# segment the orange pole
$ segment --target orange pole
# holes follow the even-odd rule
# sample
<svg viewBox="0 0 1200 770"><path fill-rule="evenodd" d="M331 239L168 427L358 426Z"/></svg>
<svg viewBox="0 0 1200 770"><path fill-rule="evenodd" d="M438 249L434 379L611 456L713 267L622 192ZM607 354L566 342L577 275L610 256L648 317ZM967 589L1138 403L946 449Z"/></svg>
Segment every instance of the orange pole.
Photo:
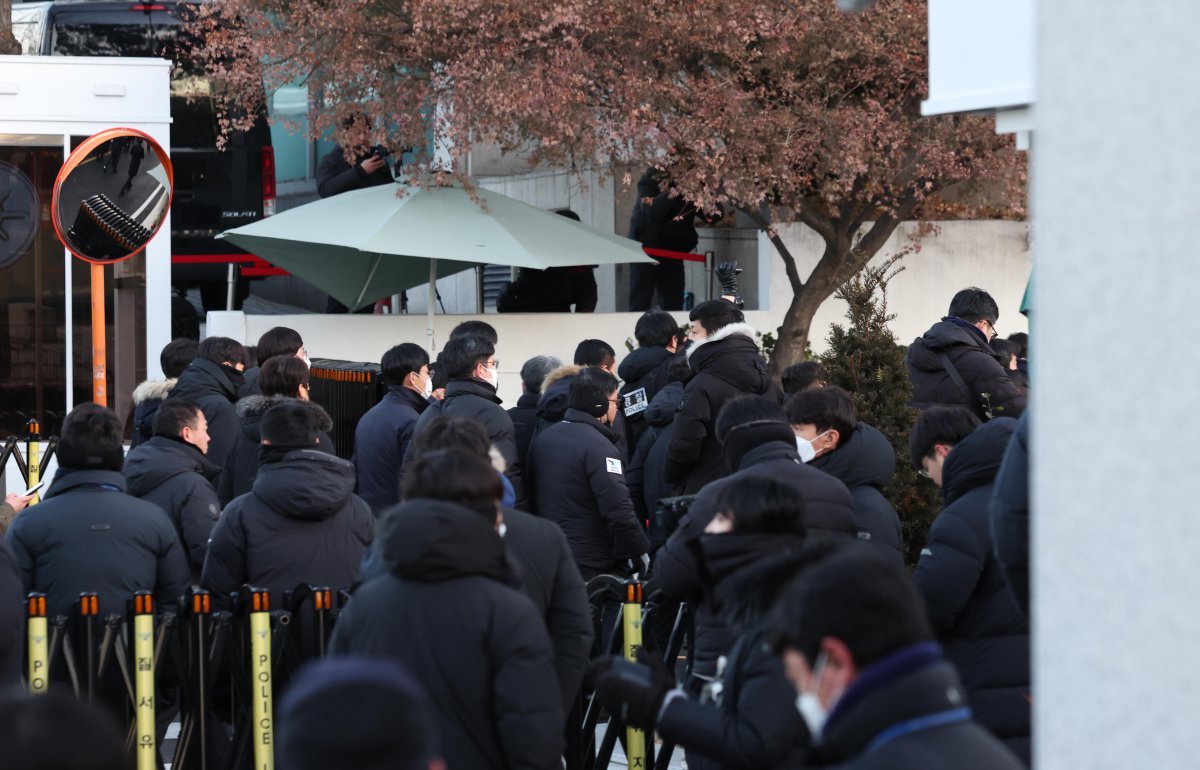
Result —
<svg viewBox="0 0 1200 770"><path fill-rule="evenodd" d="M106 317L104 283L104 265L90 263L91 275L92 354L92 402L102 406L107 406L106 340Z"/></svg>

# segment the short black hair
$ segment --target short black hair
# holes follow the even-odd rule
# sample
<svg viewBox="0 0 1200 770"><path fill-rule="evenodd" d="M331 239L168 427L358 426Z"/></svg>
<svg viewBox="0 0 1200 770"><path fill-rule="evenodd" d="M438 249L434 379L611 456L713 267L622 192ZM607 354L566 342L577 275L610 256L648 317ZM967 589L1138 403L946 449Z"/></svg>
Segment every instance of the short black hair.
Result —
<svg viewBox="0 0 1200 770"><path fill-rule="evenodd" d="M53 688L42 694L27 693L18 688L11 688L0 699L0 745L4 746L5 766L11 768L54 768L58 770L122 770L128 767L122 732L110 713L99 706L86 704Z"/></svg>
<svg viewBox="0 0 1200 770"><path fill-rule="evenodd" d="M428 452L415 459L405 473L402 491L403 499L427 498L455 503L489 517L494 521L497 514L499 501L503 498L503 486L498 473L490 463L467 451L453 449Z"/></svg>
<svg viewBox="0 0 1200 770"><path fill-rule="evenodd" d="M910 459L915 467L920 468L922 460L932 452L936 444L955 445L971 434L981 423L978 417L968 409L958 406L935 405L928 408L921 413L909 436L909 451Z"/></svg>
<svg viewBox="0 0 1200 770"><path fill-rule="evenodd" d="M747 478L732 479L719 487L714 498L714 510L723 513L733 520L736 533L790 534L805 535L805 503L802 496L796 494L795 488L770 478Z"/></svg>
<svg viewBox="0 0 1200 770"><path fill-rule="evenodd" d="M310 387L310 373L309 366L293 355L280 355L269 359L261 365L258 381L259 388L263 396L277 395L297 398L300 386Z"/></svg>
<svg viewBox="0 0 1200 770"><path fill-rule="evenodd" d="M925 604L903 566L877 555L870 547L847 544L809 565L784 589L771 614L769 635L776 650L792 649L804 656L810 668L815 665L823 639L832 637L841 641L850 651L857 669L861 670L906 647L935 639Z"/></svg>
<svg viewBox="0 0 1200 770"><path fill-rule="evenodd" d="M288 400L269 409L263 417L260 424L261 439L274 446L308 448L314 448L317 440L318 430L310 410L320 408L313 405L306 405L296 401Z"/></svg>
<svg viewBox="0 0 1200 770"><path fill-rule="evenodd" d="M802 391L791 396L787 403L786 408L789 423L793 425L811 424L816 426L818 433L836 429L839 434L839 446L850 438L857 426L856 408L850 394L838 386L828 386L820 388Z"/></svg>
<svg viewBox="0 0 1200 770"><path fill-rule="evenodd" d="M820 387L829 381L829 374L820 362L809 360L787 367L782 374L781 381L785 395L789 395L803 391L815 386Z"/></svg>
<svg viewBox="0 0 1200 770"><path fill-rule="evenodd" d="M723 442L728 433L735 428L753 423L774 422L784 425L788 424L787 415L783 408L774 401L763 396L750 394L739 396L725 403L718 415L714 427L715 436Z"/></svg>
<svg viewBox="0 0 1200 770"><path fill-rule="evenodd" d="M383 354L381 361L381 377L386 384L401 385L410 373L419 373L422 368L430 364L429 354L421 347L414 343L402 343L391 348Z"/></svg>
<svg viewBox="0 0 1200 770"><path fill-rule="evenodd" d="M1001 363L1006 370L1009 368L1012 358L1015 356L1019 358L1018 351L1019 349L1017 344L1009 340L997 337L989 343L992 353Z"/></svg>
<svg viewBox="0 0 1200 770"><path fill-rule="evenodd" d="M1022 332L1016 332L1008 336L1007 340L1018 346L1017 354L1020 359L1028 359L1028 346L1029 334Z"/></svg>
<svg viewBox="0 0 1200 770"><path fill-rule="evenodd" d="M181 434L184 427L195 428L203 411L195 402L181 398L166 399L158 406L152 421L153 435L178 438Z"/></svg>
<svg viewBox="0 0 1200 770"><path fill-rule="evenodd" d="M536 395L540 394L545 377L553 370L559 368L562 364L559 358L552 356L540 355L529 358L522 367L520 373L522 384L525 392Z"/></svg>
<svg viewBox="0 0 1200 770"><path fill-rule="evenodd" d="M709 335L731 324L744 322L744 314L732 303L723 299L716 299L703 302L693 308L689 315L689 320L699 322Z"/></svg>
<svg viewBox="0 0 1200 770"><path fill-rule="evenodd" d="M260 366L276 356L295 356L304 345L299 333L289 327L275 327L263 333L260 337L257 344L257 355Z"/></svg>
<svg viewBox="0 0 1200 770"><path fill-rule="evenodd" d="M597 339L585 339L578 344L574 353L573 364L581 366L602 366L615 362L615 350L605 341Z"/></svg>
<svg viewBox="0 0 1200 770"><path fill-rule="evenodd" d="M662 310L649 310L639 317L635 326L635 337L640 347L666 347L671 344L672 340L676 340L679 333L679 325L671 314Z"/></svg>
<svg viewBox="0 0 1200 770"><path fill-rule="evenodd" d="M162 350L160 354L160 366L166 378L178 378L192 361L196 358L199 342L189 338L177 338L169 342Z"/></svg>
<svg viewBox="0 0 1200 770"><path fill-rule="evenodd" d="M213 363L220 364L227 362L233 365L240 363L244 366L248 363L248 357L246 349L242 344L230 338L224 337L208 337L198 343L196 358L207 360Z"/></svg>
<svg viewBox="0 0 1200 770"><path fill-rule="evenodd" d="M449 340L438 358L439 370L444 369L443 375L448 379L469 377L476 366L494 355L495 351L494 343L481 336L459 336Z"/></svg>
<svg viewBox="0 0 1200 770"><path fill-rule="evenodd" d="M958 292L951 300L948 315L959 318L974 324L985 320L994 326L999 317L998 305L989 293L976 287L970 287Z"/></svg>
<svg viewBox="0 0 1200 770"><path fill-rule="evenodd" d="M491 441L487 431L479 421L470 418L439 415L431 420L413 440L413 460L431 452L453 450L464 451L490 462Z"/></svg>
<svg viewBox="0 0 1200 770"><path fill-rule="evenodd" d="M681 351L674 356L667 365L666 371L667 375L667 382L685 382L691 377L691 370L689 362L686 355Z"/></svg>
<svg viewBox="0 0 1200 770"><path fill-rule="evenodd" d="M570 408L577 409L597 418L604 416L608 410L608 399L619 386L618 380L611 373L596 367L583 367L570 381L568 401Z"/></svg>
<svg viewBox="0 0 1200 770"><path fill-rule="evenodd" d="M488 341L494 346L498 343L498 334L495 328L487 322L479 320L467 320L457 325L451 332L449 336L449 340L470 336L481 337Z"/></svg>
<svg viewBox="0 0 1200 770"><path fill-rule="evenodd" d="M119 470L123 467L124 454L122 444L123 432L121 423L111 409L92 403L84 403L75 407L64 419L57 451L57 459L61 467L73 469L88 469Z"/></svg>

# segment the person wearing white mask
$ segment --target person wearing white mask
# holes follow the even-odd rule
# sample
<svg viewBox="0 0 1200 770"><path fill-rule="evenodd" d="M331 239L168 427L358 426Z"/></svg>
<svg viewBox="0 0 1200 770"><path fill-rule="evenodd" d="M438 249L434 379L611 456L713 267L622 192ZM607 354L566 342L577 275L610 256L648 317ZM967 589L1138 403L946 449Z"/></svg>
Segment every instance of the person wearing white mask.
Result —
<svg viewBox="0 0 1200 770"><path fill-rule="evenodd" d="M399 502L400 496L400 475L403 459L410 446L419 417L428 407L433 384L429 369L430 357L424 349L414 343L403 343L388 350L381 359L382 380L388 385L388 392L381 401L362 416L356 426L354 459L356 468L358 493L377 514Z"/></svg>
<svg viewBox="0 0 1200 770"><path fill-rule="evenodd" d="M860 539L870 542L898 563L903 563L903 537L899 516L882 491L890 484L896 469L896 451L886 436L875 428L858 420L855 406L850 394L835 385L801 391L793 395L786 404L788 420L795 434L799 454L802 460L844 482L851 491Z"/></svg>
<svg viewBox="0 0 1200 770"><path fill-rule="evenodd" d="M890 770L1021 770L1025 765L1002 743L973 720L966 695L953 665L945 661L920 597L902 566L881 558L864 546L850 546L820 558L805 569L784 591L772 614L770 638L797 693L796 706L813 738L813 746L805 759L805 766L861 770L880 767Z"/></svg>

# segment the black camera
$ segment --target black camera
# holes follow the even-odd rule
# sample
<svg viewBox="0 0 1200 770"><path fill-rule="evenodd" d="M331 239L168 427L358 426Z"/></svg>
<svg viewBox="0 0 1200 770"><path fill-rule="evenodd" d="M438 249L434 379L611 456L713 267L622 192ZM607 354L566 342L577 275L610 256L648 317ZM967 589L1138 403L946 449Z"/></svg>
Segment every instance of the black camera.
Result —
<svg viewBox="0 0 1200 770"><path fill-rule="evenodd" d="M375 145L372 149L372 154L376 157L383 159L391 155L391 151L381 144L379 145Z"/></svg>

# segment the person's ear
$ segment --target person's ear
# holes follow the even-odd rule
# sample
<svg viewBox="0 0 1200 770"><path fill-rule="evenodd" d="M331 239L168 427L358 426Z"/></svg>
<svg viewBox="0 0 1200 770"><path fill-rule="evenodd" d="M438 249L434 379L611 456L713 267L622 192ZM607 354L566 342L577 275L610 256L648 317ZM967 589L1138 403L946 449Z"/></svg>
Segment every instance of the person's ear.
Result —
<svg viewBox="0 0 1200 770"><path fill-rule="evenodd" d="M826 655L826 665L822 683L822 689L831 685L833 690L844 691L857 676L857 669L852 652L844 642L836 637L828 636L821 639L821 649Z"/></svg>
<svg viewBox="0 0 1200 770"><path fill-rule="evenodd" d="M827 434L827 446L831 451L839 446L840 438L840 431L836 429L831 429Z"/></svg>
<svg viewBox="0 0 1200 770"><path fill-rule="evenodd" d="M952 447L945 444L934 444L934 453L936 455L944 460L950 452Z"/></svg>
<svg viewBox="0 0 1200 770"><path fill-rule="evenodd" d="M271 444L272 443L268 440L264 438L265 439L261 439L261 445L266 446L270 446Z"/></svg>

